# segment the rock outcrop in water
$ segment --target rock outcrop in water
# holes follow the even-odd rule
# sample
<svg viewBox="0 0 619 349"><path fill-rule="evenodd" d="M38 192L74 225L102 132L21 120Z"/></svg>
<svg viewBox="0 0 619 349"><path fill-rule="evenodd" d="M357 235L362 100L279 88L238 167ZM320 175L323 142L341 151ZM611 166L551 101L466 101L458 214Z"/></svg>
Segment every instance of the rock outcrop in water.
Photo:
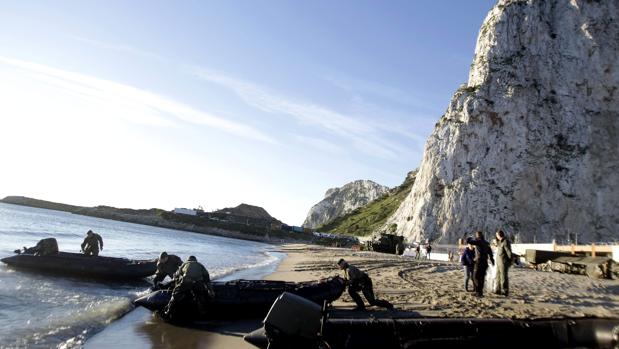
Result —
<svg viewBox="0 0 619 349"><path fill-rule="evenodd" d="M303 225L304 227L313 229L328 223L338 217L346 214L359 207L367 205L368 203L389 192L389 188L381 185L369 180L358 180L349 183L339 188L332 188L327 191L324 199L311 208Z"/></svg>
<svg viewBox="0 0 619 349"><path fill-rule="evenodd" d="M599 241L618 240L619 225L619 1L556 0L534 1L501 0L488 14L481 28L468 83L459 88L426 144L420 169L410 194L386 224L398 223L398 232L414 240L429 238L453 242L464 233L479 229L490 232L502 227L522 241L564 239L569 234L578 234L578 241Z"/></svg>

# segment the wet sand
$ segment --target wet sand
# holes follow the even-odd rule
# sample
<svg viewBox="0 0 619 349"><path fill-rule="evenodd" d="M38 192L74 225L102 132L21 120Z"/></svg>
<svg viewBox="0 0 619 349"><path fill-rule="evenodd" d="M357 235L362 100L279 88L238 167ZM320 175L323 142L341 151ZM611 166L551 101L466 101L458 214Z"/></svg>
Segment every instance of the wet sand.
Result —
<svg viewBox="0 0 619 349"><path fill-rule="evenodd" d="M342 273L334 267L339 258L344 258L369 274L373 281L376 296L390 301L399 309L413 313L417 316L438 317L470 317L527 319L561 317L616 317L619 313L619 280L595 280L584 276L542 272L521 268L510 268L510 298L487 293L482 300L463 290L463 272L458 264L435 261L417 261L411 258L370 252L359 252L343 249L303 245L285 245L279 249L288 255L280 264L275 272L263 278L271 280L304 281L315 280ZM252 348L241 339L243 334L259 327L261 319L237 322L200 324L200 328L184 328L170 325L165 323L145 309L136 309L87 342L86 348L120 347L143 348ZM336 309L352 309L354 304L346 292L334 305ZM384 310L369 308L370 312L381 314Z"/></svg>
<svg viewBox="0 0 619 349"><path fill-rule="evenodd" d="M86 342L85 348L241 348L254 348L243 341L242 336L246 333L260 327L260 320L246 320L235 322L209 323L202 323L193 328L175 326L166 323L146 309L142 308L137 308L126 316L108 326L105 330Z"/></svg>

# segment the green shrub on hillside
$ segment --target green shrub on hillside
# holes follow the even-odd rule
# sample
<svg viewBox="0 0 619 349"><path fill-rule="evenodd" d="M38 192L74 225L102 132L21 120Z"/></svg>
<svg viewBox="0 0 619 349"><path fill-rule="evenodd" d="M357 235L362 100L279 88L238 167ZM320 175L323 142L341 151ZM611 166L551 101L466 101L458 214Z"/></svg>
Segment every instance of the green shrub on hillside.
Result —
<svg viewBox="0 0 619 349"><path fill-rule="evenodd" d="M389 217L400 205L410 191L415 179L416 171L409 174L404 182L398 187L394 189L389 193L371 202L367 205L356 209L345 215L337 218L331 222L319 227L316 231L359 236L366 236L371 234L381 228Z"/></svg>

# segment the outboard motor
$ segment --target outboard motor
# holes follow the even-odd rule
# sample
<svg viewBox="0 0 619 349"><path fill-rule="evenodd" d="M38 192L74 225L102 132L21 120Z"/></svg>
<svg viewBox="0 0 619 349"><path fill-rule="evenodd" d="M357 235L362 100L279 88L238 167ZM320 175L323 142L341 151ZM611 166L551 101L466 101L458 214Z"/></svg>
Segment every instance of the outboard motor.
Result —
<svg viewBox="0 0 619 349"><path fill-rule="evenodd" d="M263 322L264 327L248 334L243 338L248 342L258 347L263 348L275 349L280 348L320 348L319 339L321 329L322 309L319 305L304 298L290 293L285 292L276 299Z"/></svg>

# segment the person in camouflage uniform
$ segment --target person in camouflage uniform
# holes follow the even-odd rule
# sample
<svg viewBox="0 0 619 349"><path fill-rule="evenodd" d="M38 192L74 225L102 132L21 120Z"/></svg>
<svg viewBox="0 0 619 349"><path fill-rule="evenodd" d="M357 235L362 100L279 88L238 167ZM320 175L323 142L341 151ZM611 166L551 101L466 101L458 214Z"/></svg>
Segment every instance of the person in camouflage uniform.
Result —
<svg viewBox="0 0 619 349"><path fill-rule="evenodd" d="M81 245L82 250L85 255L89 255L98 256L99 251L103 249L103 241L100 235L95 233L91 230L89 230L86 237Z"/></svg>
<svg viewBox="0 0 619 349"><path fill-rule="evenodd" d="M340 259L337 264L340 269L345 271L345 277L348 287L348 293L357 305L357 310L365 310L365 305L361 297L358 293L360 290L371 305L382 307L389 309L393 309L393 305L386 300L376 299L373 290L372 280L366 273L361 271L356 267L349 264L344 259Z"/></svg>
<svg viewBox="0 0 619 349"><path fill-rule="evenodd" d="M180 267L174 276L174 288L172 292L172 296L163 313L163 317L176 322L186 322L205 314L208 301L215 297L209 274L205 267L197 261L196 256L190 256Z"/></svg>
<svg viewBox="0 0 619 349"><path fill-rule="evenodd" d="M173 255L168 255L167 252L162 252L157 262L157 270L155 275L153 281L154 286L158 286L159 283L164 280L166 276L167 276L173 279L175 274L183 263L180 257Z"/></svg>

